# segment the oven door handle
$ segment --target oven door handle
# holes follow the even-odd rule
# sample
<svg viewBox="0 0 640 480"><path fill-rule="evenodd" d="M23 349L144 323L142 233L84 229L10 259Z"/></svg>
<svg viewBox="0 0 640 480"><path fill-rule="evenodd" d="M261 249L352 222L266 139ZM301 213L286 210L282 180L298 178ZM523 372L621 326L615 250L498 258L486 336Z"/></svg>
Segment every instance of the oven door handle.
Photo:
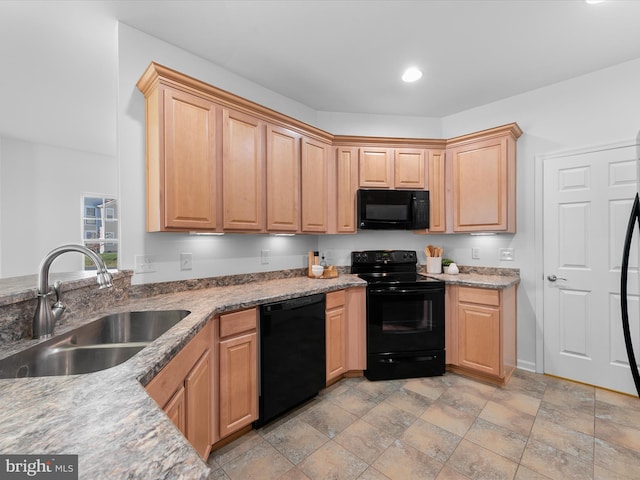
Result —
<svg viewBox="0 0 640 480"><path fill-rule="evenodd" d="M433 292L436 289L412 289L402 288L398 289L391 287L393 288L377 289L372 289L368 292L371 294L382 295L393 295L401 293L404 294L421 294Z"/></svg>

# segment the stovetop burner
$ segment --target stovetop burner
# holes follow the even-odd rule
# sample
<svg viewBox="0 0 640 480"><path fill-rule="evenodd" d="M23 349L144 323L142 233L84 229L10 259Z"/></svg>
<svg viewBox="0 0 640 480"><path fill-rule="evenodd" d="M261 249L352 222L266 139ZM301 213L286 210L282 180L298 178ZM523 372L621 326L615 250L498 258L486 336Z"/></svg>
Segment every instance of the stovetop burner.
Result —
<svg viewBox="0 0 640 480"><path fill-rule="evenodd" d="M416 251L402 250L370 250L368 251L354 251L351 255L352 260L351 267L351 273L357 274L361 278L365 280L370 284L386 285L411 284L445 284L440 280L421 275L417 271L417 256Z"/></svg>

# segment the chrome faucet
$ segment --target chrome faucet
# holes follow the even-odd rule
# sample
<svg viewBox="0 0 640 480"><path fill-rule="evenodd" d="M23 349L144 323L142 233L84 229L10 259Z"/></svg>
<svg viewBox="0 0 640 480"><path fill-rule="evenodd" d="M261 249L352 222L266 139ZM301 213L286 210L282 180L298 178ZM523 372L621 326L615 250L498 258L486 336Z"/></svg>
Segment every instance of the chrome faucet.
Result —
<svg viewBox="0 0 640 480"><path fill-rule="evenodd" d="M101 257L93 251L82 245L68 244L56 248L47 254L41 262L39 268L39 272L37 298L38 301L33 321L33 338L38 339L42 339L52 337L55 323L62 315L66 307L60 300L60 282L55 282L54 289L57 299L52 308L47 298L50 293L48 281L49 271L52 262L59 256L64 253L73 251L82 253L88 256L93 262L97 269L97 282L100 289L112 286L112 277L105 265Z"/></svg>

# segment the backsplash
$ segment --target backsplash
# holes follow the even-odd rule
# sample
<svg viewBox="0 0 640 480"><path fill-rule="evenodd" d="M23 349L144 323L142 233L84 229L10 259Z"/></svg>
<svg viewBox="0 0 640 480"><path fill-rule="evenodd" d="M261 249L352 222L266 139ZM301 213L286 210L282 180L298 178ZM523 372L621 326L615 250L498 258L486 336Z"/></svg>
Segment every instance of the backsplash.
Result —
<svg viewBox="0 0 640 480"><path fill-rule="evenodd" d="M492 275L505 276L520 276L520 268L487 267L481 266L470 266L458 265L459 273L464 274ZM420 273L426 273L426 265L419 265L418 269ZM446 268L443 266L443 273L446 273Z"/></svg>
<svg viewBox="0 0 640 480"><path fill-rule="evenodd" d="M307 275L307 268L301 268L299 269L293 269L265 272L229 275L216 277L211 277L200 279L193 279L156 283L135 285L131 286L130 294L130 298L145 298L158 295L190 290L194 290L225 286L238 285L246 283L288 278ZM350 267L336 267L340 275L349 273Z"/></svg>
<svg viewBox="0 0 640 480"><path fill-rule="evenodd" d="M78 321L128 299L132 273L131 271L113 272L113 288L99 289L96 283L94 274L89 278L77 279L62 283L62 301L67 307L61 319L57 324L62 325ZM35 287L28 290L18 291L22 282L30 277L22 277L11 285L11 280L3 280L2 293L0 300L0 340L0 346L26 338L31 338L33 318L37 303L36 294L36 275L30 284ZM62 277L52 275L52 281ZM9 293L12 287L16 289L13 293Z"/></svg>
<svg viewBox="0 0 640 480"><path fill-rule="evenodd" d="M92 316L99 312L106 312L112 306L127 300L152 297L176 292L234 285L300 276L306 276L306 268L233 275L138 285L131 285L132 270L113 272L113 288L98 289L94 275L81 275L82 279L68 274L52 274L51 281L62 280L62 299L67 308L58 325L72 324ZM0 346L23 339L31 338L33 316L37 305L36 292L37 275L0 280ZM349 273L349 267L336 267L341 274Z"/></svg>

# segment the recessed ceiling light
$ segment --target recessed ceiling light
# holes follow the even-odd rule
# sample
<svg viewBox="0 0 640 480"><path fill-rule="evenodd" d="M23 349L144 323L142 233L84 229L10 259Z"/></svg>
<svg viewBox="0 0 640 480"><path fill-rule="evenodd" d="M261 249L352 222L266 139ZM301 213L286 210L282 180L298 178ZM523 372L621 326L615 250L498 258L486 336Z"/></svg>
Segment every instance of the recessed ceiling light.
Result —
<svg viewBox="0 0 640 480"><path fill-rule="evenodd" d="M422 73L418 68L414 67L411 67L406 70L405 71L402 76L402 80L405 82L414 82L421 78L422 77Z"/></svg>

